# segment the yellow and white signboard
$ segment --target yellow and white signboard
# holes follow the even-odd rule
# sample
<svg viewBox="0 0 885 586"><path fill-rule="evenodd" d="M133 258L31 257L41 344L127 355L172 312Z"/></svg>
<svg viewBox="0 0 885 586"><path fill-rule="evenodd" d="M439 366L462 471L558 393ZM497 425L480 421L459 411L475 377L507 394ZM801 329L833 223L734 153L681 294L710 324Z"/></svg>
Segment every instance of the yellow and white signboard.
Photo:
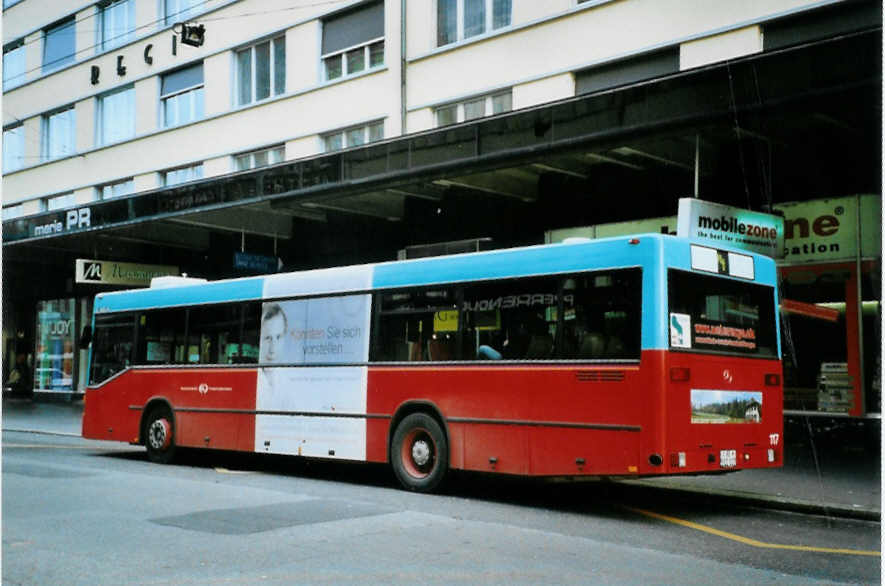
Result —
<svg viewBox="0 0 885 586"><path fill-rule="evenodd" d="M152 278L164 276L179 275L179 267L167 265L155 265L86 259L76 259L76 283L83 283L136 286L149 286Z"/></svg>

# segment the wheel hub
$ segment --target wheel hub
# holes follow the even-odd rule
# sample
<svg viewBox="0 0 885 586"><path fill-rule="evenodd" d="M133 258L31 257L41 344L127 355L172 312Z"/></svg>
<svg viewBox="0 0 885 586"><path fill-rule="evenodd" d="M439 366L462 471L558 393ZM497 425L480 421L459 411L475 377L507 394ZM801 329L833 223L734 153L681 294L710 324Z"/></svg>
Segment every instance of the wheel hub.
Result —
<svg viewBox="0 0 885 586"><path fill-rule="evenodd" d="M431 455L430 445L424 440L417 440L412 446L411 455L412 453L412 458L416 465L423 466L429 462Z"/></svg>
<svg viewBox="0 0 885 586"><path fill-rule="evenodd" d="M167 423L163 420L156 420L150 426L148 434L148 440L152 448L156 450L162 449L165 447L168 435Z"/></svg>

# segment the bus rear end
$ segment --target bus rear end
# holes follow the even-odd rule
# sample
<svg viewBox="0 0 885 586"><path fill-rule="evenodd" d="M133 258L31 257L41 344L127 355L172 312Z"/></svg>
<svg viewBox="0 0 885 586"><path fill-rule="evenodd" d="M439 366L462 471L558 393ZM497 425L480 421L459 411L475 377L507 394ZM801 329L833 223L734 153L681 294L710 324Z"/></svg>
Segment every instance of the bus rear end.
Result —
<svg viewBox="0 0 885 586"><path fill-rule="evenodd" d="M706 473L755 468L781 467L783 460L783 394L777 314L776 270L772 258L721 250L682 242L680 246L689 247L689 255L678 254L671 258L690 259L690 264L667 262L667 325L669 348L665 358L666 454L661 454L663 473Z"/></svg>

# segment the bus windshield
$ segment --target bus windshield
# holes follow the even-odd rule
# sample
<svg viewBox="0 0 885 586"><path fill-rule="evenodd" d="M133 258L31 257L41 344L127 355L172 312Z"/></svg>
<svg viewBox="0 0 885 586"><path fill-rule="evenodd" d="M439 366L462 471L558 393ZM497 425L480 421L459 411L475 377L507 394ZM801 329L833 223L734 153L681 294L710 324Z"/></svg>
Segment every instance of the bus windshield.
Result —
<svg viewBox="0 0 885 586"><path fill-rule="evenodd" d="M719 277L671 269L668 273L670 349L677 350L710 353L724 353L776 358L777 352L773 291L771 287Z"/></svg>

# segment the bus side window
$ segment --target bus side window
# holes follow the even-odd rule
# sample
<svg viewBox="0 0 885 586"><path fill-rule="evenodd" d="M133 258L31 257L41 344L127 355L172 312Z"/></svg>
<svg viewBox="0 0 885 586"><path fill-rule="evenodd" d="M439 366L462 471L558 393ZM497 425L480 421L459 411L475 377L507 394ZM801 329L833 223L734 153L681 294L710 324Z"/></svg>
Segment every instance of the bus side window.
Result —
<svg viewBox="0 0 885 586"><path fill-rule="evenodd" d="M241 329L242 333L239 342L237 354L231 356L231 363L236 364L253 364L258 362L259 356L259 328L261 313L261 302L249 302L242 305L242 322Z"/></svg>
<svg viewBox="0 0 885 586"><path fill-rule="evenodd" d="M219 304L194 307L190 308L188 319L188 334L186 362L204 364L231 364L234 357L238 357L240 353L241 318L242 304Z"/></svg>
<svg viewBox="0 0 885 586"><path fill-rule="evenodd" d="M136 354L135 363L141 365L182 363L183 359L184 340L186 315L183 308L176 309L160 309L150 310L139 314L139 346Z"/></svg>
<svg viewBox="0 0 885 586"><path fill-rule="evenodd" d="M465 339L462 345L466 348L474 348L474 355L466 358L471 360L501 357L506 360L546 360L554 358L554 343L556 336L559 280L556 276L477 283L465 288L463 301L464 325L462 329Z"/></svg>
<svg viewBox="0 0 885 586"><path fill-rule="evenodd" d="M132 363L133 347L135 336L136 315L132 313L125 314L97 315L95 319L95 331L93 336L92 367L90 383L95 384L103 381L126 368Z"/></svg>
<svg viewBox="0 0 885 586"><path fill-rule="evenodd" d="M580 274L569 278L564 296L563 347L561 359L622 359L639 357L641 312L641 272L638 268Z"/></svg>
<svg viewBox="0 0 885 586"><path fill-rule="evenodd" d="M454 288L388 291L381 294L380 312L377 318L372 361L416 362L421 361L449 361L458 359L457 331L458 315Z"/></svg>

